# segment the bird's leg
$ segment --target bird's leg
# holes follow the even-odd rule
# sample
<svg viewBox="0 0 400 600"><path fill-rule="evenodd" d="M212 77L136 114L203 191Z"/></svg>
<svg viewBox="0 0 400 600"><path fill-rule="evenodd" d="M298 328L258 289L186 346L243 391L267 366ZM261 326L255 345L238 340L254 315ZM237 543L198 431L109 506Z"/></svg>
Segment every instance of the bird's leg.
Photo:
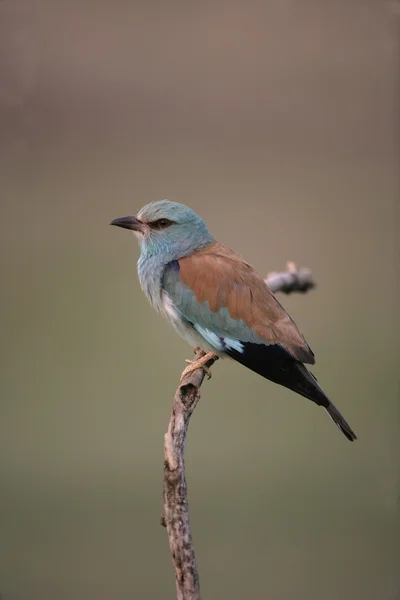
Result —
<svg viewBox="0 0 400 600"><path fill-rule="evenodd" d="M212 352L208 352L203 356L195 360L186 360L186 362L190 364L185 368L182 374L180 381L181 382L183 381L184 377L194 371L200 368L204 370L210 380L211 376L211 370L207 367L206 363L210 360L216 358L216 355ZM196 346L195 350L196 352L200 349Z"/></svg>

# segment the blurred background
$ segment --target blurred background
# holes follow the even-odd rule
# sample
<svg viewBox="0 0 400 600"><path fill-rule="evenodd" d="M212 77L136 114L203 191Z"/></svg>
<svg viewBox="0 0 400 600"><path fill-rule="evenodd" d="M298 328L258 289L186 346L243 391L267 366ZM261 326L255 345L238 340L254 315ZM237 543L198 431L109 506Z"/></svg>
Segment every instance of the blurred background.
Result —
<svg viewBox="0 0 400 600"><path fill-rule="evenodd" d="M0 4L1 348L0 456L0 590L2 600L175 599L175 586L166 533L160 526L163 443L175 389L191 350L148 305L136 279L137 246L132 234L107 226L112 218L135 213L144 203L164 198L188 204L205 219L215 237L242 253L262 274L285 268L287 259L312 268L318 287L312 293L280 298L306 336L317 357L316 376L360 437L351 445L318 407L231 362L217 363L191 423L187 451L187 472L192 525L204 599L275 598L394 600L400 595L400 508L397 325L398 231L399 99L399 14L394 1L306 0L163 2L3 0Z"/></svg>

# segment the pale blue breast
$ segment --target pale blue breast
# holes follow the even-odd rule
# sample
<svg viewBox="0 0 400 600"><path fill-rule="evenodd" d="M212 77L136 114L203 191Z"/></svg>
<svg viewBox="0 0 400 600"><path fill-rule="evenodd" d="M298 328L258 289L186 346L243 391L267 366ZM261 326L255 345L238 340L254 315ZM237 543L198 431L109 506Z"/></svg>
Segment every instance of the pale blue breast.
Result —
<svg viewBox="0 0 400 600"><path fill-rule="evenodd" d="M140 257L137 265L140 284L146 296L150 303L157 311L163 311L163 306L161 297L162 287L161 283L165 267L165 264L160 259L158 255L147 257L142 254Z"/></svg>
<svg viewBox="0 0 400 600"><path fill-rule="evenodd" d="M162 282L166 266L160 259L158 255L149 257L141 256L138 262L138 274L141 286L150 304L168 320L177 332L193 346L199 345L203 347L207 347L201 334L194 329L192 325L181 313L175 306L170 297L163 287ZM174 262L168 264L173 269Z"/></svg>

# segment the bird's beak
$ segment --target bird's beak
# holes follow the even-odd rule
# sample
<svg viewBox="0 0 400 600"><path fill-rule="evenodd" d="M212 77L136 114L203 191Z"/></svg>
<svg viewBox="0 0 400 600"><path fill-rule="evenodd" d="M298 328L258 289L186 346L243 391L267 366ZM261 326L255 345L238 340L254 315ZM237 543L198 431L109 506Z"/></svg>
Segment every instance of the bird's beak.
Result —
<svg viewBox="0 0 400 600"><path fill-rule="evenodd" d="M143 231L143 223L134 216L127 216L125 217L117 218L113 220L110 224L116 226L124 228L135 231Z"/></svg>

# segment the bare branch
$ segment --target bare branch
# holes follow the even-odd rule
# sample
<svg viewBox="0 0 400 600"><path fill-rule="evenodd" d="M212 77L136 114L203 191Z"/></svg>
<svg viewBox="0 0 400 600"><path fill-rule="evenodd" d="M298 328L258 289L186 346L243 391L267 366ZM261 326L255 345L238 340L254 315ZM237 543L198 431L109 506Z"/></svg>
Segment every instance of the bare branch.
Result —
<svg viewBox="0 0 400 600"><path fill-rule="evenodd" d="M265 282L273 293L279 292L283 292L288 294L292 292L306 292L316 286L313 280L311 270L307 268L303 268L297 269L297 268L294 262L287 262L287 271L279 273L274 273L276 272L269 273Z"/></svg>
<svg viewBox="0 0 400 600"><path fill-rule="evenodd" d="M177 595L177 600L200 600L199 580L190 525L184 457L188 425L192 414L200 398L200 389L206 373L203 368L199 368L185 376L176 391L167 433L164 440L163 514L161 518L161 524L167 528L172 559L175 568ZM266 283L274 293L281 291L285 293L298 292L305 292L314 287L311 271L307 269L296 269L295 263L288 263L286 272L268 274ZM195 353L195 360L202 358L206 354L198 348ZM218 357L214 356L205 365L210 368Z"/></svg>

